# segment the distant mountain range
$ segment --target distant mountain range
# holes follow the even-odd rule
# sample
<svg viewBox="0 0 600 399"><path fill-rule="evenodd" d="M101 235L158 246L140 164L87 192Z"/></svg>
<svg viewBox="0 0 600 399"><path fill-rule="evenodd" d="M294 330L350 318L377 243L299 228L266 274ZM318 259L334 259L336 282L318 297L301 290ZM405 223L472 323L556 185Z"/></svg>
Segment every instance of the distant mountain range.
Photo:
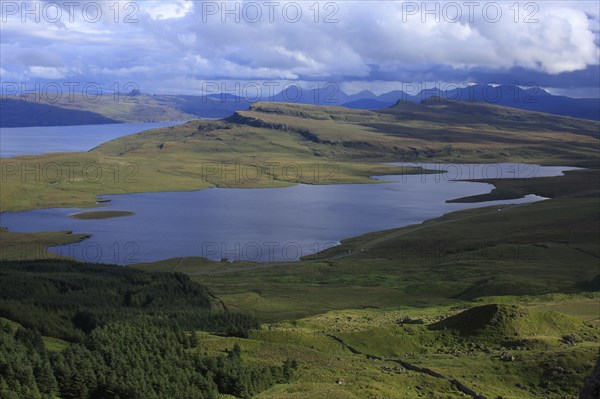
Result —
<svg viewBox="0 0 600 399"><path fill-rule="evenodd" d="M64 126L68 125L186 120L201 118L225 118L239 111L248 109L253 102L245 98L226 93L199 96L185 95L150 95L137 92L117 96L104 96L95 102L87 101L82 96L60 101L47 102L14 96L3 96L0 102L0 127L49 126ZM297 103L315 105L341 106L349 108L375 110L391 107L399 101L417 103L431 99L447 99L475 103L486 103L511 107L519 109L592 120L600 120L600 99L584 98L575 98L553 95L539 88L525 88L509 85L494 86L490 85L477 85L449 90L424 90L414 95L398 90L378 95L366 90L352 95L346 94L333 85L317 89L302 89L298 86L291 85L271 98L262 97L260 101Z"/></svg>
<svg viewBox="0 0 600 399"><path fill-rule="evenodd" d="M420 102L433 97L467 102L486 103L511 107L520 109L593 120L600 120L600 99L588 98L575 98L553 95L546 91L537 87L527 88L511 85L474 85L466 87L449 90L430 89L421 91L414 95L398 90L385 93L378 96L369 91L365 91L352 95L348 95L340 91L334 93L328 89L314 89L302 91L302 96L298 97L296 88L292 87L277 95L274 100L285 102L286 99L299 97L296 102L317 105L339 105L350 108L375 110L389 107L400 101Z"/></svg>

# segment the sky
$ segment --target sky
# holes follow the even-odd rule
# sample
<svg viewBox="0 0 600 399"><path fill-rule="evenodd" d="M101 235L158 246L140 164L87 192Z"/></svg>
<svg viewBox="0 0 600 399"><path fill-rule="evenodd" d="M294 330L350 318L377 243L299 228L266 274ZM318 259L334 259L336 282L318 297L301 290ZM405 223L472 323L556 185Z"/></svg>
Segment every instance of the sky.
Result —
<svg viewBox="0 0 600 399"><path fill-rule="evenodd" d="M429 87L450 84L501 84L536 85L557 94L579 97L600 97L600 7L597 1L447 1L439 2L385 1L115 1L18 1L0 0L0 77L3 91L55 87L77 91L96 84L107 90L129 91L133 88L148 93L177 94L197 94L218 88L225 91L243 90L248 84L275 91L289 82L315 88L333 81L348 94L369 89L377 94L398 89L416 82Z"/></svg>

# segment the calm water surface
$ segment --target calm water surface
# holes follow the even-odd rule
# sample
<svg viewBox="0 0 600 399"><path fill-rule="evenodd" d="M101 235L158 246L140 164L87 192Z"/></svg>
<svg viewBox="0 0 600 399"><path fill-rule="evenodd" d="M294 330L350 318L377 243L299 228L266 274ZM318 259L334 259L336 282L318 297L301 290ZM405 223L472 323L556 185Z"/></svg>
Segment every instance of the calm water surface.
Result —
<svg viewBox="0 0 600 399"><path fill-rule="evenodd" d="M154 123L134 123L112 124L68 126L40 127L0 128L0 157L12 157L22 155L35 155L53 152L81 152L88 151L97 146L106 142L123 136L140 132L146 130L177 125L184 122L158 122Z"/></svg>
<svg viewBox="0 0 600 399"><path fill-rule="evenodd" d="M201 256L212 259L268 261L293 260L337 244L342 239L370 232L414 224L457 210L499 204L515 204L544 200L532 194L517 200L468 204L446 203L449 199L488 193L493 187L484 183L453 180L460 179L533 177L561 175L561 171L575 168L509 164L483 165L456 165L424 164L430 168L448 171L444 174L383 176L387 183L346 185L300 185L282 188L256 189L212 189L190 192L148 193L102 196L112 201L105 206L85 210L119 210L136 212L134 216L101 220L80 220L67 217L80 209L47 209L0 214L0 225L21 232L69 230L79 233L92 233L91 238L76 244L53 247L51 251L88 261L125 264L185 256Z"/></svg>

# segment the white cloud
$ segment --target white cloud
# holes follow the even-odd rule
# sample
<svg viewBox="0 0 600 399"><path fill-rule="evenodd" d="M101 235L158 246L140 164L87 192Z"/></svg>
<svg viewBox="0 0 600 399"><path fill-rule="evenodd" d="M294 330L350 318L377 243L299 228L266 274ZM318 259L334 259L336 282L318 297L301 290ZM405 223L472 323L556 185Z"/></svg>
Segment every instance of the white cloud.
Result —
<svg viewBox="0 0 600 399"><path fill-rule="evenodd" d="M597 3L585 1L559 2L538 2L537 23L522 23L526 13L522 9L517 22L510 8L514 2L503 2L503 17L494 24L483 17L481 9L476 10L474 22L468 22L467 10L463 9L463 19L458 23L436 22L433 15L407 15L406 3L387 1L353 1L335 2L339 9L325 8L326 2L319 3L319 15L315 14L313 2L302 2L302 17L297 23L288 22L293 12L283 13L285 1L274 9L274 24L269 22L269 11L262 1L262 18L256 23L249 22L250 14L240 14L240 24L220 9L207 15L205 3L188 1L100 2L103 17L93 24L83 15L84 1L56 24L46 20L22 23L18 15L10 15L2 25L0 61L4 70L37 78L58 79L81 71L80 79L93 79L96 75L135 78L152 87L165 86L157 82L196 81L204 79L311 79L376 80L379 74L387 74L385 80L394 80L394 73L428 71L423 80L436 80L435 69L468 71L478 69L505 71L516 66L550 75L584 70L591 65L598 65L600 56L598 29L599 14ZM337 23L323 23L327 15L337 19ZM127 15L138 22L124 22ZM15 57L27 50L27 57ZM221 8L223 2L211 2ZM131 8L132 3L140 9Z"/></svg>
<svg viewBox="0 0 600 399"><path fill-rule="evenodd" d="M113 68L109 68L105 67L100 69L94 69L92 72L106 75L108 77L122 77L139 76L139 74L146 74L152 72L152 68L148 66L131 66L133 67Z"/></svg>
<svg viewBox="0 0 600 399"><path fill-rule="evenodd" d="M153 20L161 20L185 17L194 7L194 2L190 0L186 1L167 2L163 1L146 1L139 3L143 11L148 13Z"/></svg>
<svg viewBox="0 0 600 399"><path fill-rule="evenodd" d="M34 78L49 79L55 80L59 79L63 79L67 77L65 68L48 67L36 66L30 66L29 69L30 76Z"/></svg>

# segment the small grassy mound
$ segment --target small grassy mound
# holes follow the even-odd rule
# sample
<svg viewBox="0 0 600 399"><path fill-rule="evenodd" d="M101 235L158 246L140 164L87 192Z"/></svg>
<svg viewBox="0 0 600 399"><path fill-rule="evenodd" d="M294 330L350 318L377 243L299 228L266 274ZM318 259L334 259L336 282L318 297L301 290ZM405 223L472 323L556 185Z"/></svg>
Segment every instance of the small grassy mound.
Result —
<svg viewBox="0 0 600 399"><path fill-rule="evenodd" d="M473 337L490 342L504 342L510 339L532 337L553 337L559 339L564 336L575 332L586 335L593 334L592 329L576 318L550 311L536 311L517 305L491 304L474 307L430 325L429 328L433 330L453 330L459 335L465 337Z"/></svg>

